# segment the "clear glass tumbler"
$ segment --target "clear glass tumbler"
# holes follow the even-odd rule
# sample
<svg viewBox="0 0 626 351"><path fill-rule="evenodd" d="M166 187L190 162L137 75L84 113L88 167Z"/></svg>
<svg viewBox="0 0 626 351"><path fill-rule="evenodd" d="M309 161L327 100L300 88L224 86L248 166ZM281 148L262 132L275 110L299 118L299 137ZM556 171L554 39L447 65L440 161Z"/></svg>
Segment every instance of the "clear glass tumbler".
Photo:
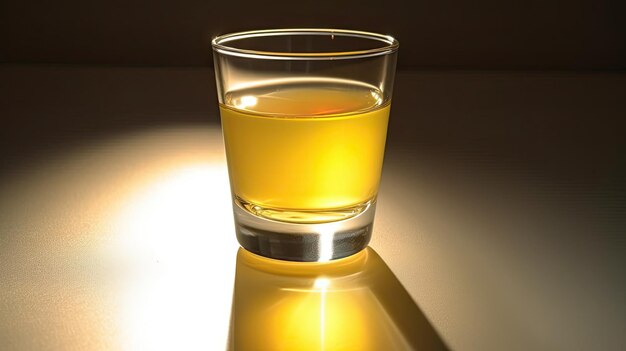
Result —
<svg viewBox="0 0 626 351"><path fill-rule="evenodd" d="M390 36L351 30L321 29L280 29L243 32L223 35L213 39L214 64L238 241L248 251L271 258L295 261L326 261L352 255L367 247L371 235L385 146L398 46L398 42Z"/></svg>

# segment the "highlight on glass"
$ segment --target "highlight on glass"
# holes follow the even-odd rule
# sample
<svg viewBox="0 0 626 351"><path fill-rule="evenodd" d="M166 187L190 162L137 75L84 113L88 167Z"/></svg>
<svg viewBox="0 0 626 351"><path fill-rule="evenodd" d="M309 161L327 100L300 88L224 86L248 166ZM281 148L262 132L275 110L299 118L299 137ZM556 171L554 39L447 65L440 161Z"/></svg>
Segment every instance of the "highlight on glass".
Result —
<svg viewBox="0 0 626 351"><path fill-rule="evenodd" d="M398 42L390 36L359 31L328 29L280 29L243 32L219 36L213 40L214 64L238 241L247 250L266 257L295 261L327 261L351 255L366 248L371 236L384 153L398 46Z"/></svg>

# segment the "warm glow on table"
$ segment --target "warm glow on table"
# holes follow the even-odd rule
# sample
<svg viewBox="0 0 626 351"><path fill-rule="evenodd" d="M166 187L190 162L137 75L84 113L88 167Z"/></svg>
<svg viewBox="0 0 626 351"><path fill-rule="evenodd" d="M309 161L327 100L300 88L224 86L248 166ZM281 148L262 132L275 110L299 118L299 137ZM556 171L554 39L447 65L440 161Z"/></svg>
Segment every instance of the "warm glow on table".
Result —
<svg viewBox="0 0 626 351"><path fill-rule="evenodd" d="M401 350L422 345L443 349L443 344L407 292L376 253L370 249L348 258L328 263L296 263L276 261L256 256L238 248L234 233L229 185L219 129L199 126L192 128L169 128L123 136L102 142L96 142L28 169L26 178L9 180L3 190L12 196L0 204L6 225L26 223L32 212L11 204L28 203L37 207L38 218L22 236L9 238L1 249L2 257L11 257L13 265L0 267L6 289L0 292L0 296L7 306L0 317L0 327L10 325L25 334L11 336L9 346L38 349L47 338L52 338L54 348L104 350L220 350L228 347L240 350L266 349L271 350ZM34 339L28 337L29 333L48 336ZM24 315L37 315L37 320L25 319Z"/></svg>

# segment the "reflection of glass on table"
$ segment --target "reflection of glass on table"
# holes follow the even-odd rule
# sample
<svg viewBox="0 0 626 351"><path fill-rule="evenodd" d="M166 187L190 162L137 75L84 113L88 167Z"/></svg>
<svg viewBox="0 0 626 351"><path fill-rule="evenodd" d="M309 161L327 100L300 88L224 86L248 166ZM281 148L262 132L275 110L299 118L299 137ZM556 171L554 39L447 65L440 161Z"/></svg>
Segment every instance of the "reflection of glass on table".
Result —
<svg viewBox="0 0 626 351"><path fill-rule="evenodd" d="M423 350L447 350L445 345L419 308L384 262L373 249L369 248L353 256L328 263L294 263L267 259L240 249L238 254L232 312L230 346L237 350Z"/></svg>

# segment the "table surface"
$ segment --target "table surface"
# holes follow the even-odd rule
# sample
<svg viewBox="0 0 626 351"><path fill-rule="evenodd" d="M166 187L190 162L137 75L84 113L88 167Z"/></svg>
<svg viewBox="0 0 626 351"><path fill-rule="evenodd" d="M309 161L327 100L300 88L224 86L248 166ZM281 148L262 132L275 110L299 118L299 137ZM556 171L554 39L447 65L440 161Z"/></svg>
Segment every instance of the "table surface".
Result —
<svg viewBox="0 0 626 351"><path fill-rule="evenodd" d="M297 344L299 349L600 350L617 350L626 348L626 195L625 123L626 111L626 75L622 73L510 72L398 72L373 239L370 248L358 256L329 265L294 266L265 261L239 250L233 232L228 180L210 69L175 68L0 66L1 171L0 176L0 344L4 350L153 350L286 349Z"/></svg>

